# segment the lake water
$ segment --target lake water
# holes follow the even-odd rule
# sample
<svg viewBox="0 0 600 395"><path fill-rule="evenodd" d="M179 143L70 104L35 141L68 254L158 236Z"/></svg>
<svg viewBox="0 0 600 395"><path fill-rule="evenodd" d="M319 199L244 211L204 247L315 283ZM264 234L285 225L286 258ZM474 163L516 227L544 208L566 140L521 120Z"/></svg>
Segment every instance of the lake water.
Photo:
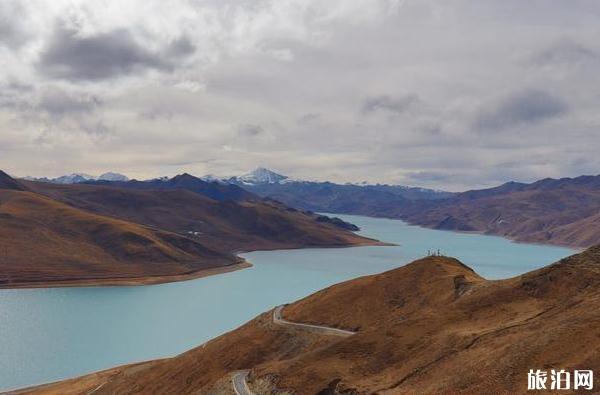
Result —
<svg viewBox="0 0 600 395"><path fill-rule="evenodd" d="M399 245L395 246L289 250L248 253L244 255L255 267L230 273L185 282L139 287L60 288L25 290L0 290L0 391L63 379L122 364L175 355L234 328L276 305L296 300L332 284L359 276L381 272L403 265L435 249L460 259L486 278L494 279L511 277L548 264L575 252L565 248L514 243L499 237L431 230L407 225L400 221L356 216L339 216L360 226L362 234Z"/></svg>

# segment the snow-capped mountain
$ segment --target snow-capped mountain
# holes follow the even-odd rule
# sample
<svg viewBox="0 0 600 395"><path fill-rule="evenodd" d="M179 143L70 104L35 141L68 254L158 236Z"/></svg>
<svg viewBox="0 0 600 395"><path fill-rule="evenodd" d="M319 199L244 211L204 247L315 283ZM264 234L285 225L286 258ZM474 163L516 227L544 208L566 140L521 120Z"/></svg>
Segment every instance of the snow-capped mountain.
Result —
<svg viewBox="0 0 600 395"><path fill-rule="evenodd" d="M42 177L37 178L35 177L24 177L25 180L54 183L59 184L73 184L82 183L88 181L127 181L130 179L124 175L117 173L111 172L107 172L98 177L83 173L75 173L54 178Z"/></svg>
<svg viewBox="0 0 600 395"><path fill-rule="evenodd" d="M225 180L212 174L210 174L200 177L200 179L206 182L216 182L222 184L227 184L229 180Z"/></svg>
<svg viewBox="0 0 600 395"><path fill-rule="evenodd" d="M70 184L81 183L87 181L93 180L97 177L82 173L74 173L72 174L62 176L48 180L53 183L62 184Z"/></svg>
<svg viewBox="0 0 600 395"><path fill-rule="evenodd" d="M97 180L106 181L121 181L125 182L130 180L127 176L117 173L112 172L108 172L101 175L97 178Z"/></svg>
<svg viewBox="0 0 600 395"><path fill-rule="evenodd" d="M251 172L240 176L230 178L227 182L245 185L274 184L277 184L283 182L288 179L288 177L277 173L263 167L259 167Z"/></svg>

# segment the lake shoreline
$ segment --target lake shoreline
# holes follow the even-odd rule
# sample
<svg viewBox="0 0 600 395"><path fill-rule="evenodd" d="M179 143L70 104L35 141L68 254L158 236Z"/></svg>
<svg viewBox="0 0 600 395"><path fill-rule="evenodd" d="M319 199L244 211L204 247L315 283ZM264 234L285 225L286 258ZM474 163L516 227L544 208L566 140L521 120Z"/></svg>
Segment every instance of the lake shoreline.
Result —
<svg viewBox="0 0 600 395"><path fill-rule="evenodd" d="M29 282L14 284L6 284L0 285L0 289L27 289L50 288L90 287L119 286L133 286L156 285L191 280L235 271L251 267L253 266L250 262L244 260L240 262L226 266L203 269L189 273L176 275L166 275L137 277L97 279L80 279L51 281Z"/></svg>
<svg viewBox="0 0 600 395"><path fill-rule="evenodd" d="M101 287L138 286L155 285L186 281L227 273L252 267L252 264L245 259L238 256L239 262L231 265L202 269L188 273L169 275L161 275L137 277L109 278L97 279L93 278L89 279L80 279L49 281L22 282L10 284L4 284L0 285L0 289L33 289L56 288L89 287ZM390 246L395 244L383 242L377 240L365 238L367 240L345 245L304 246L287 248L284 246L280 247L255 249L247 251L236 251L234 255L257 251L295 250L300 249L327 248L345 248L369 246Z"/></svg>

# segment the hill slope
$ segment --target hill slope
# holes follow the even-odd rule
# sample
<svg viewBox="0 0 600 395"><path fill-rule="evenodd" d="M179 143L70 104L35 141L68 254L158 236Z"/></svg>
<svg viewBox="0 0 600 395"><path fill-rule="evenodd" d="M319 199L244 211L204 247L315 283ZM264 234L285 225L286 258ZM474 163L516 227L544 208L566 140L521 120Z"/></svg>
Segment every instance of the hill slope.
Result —
<svg viewBox="0 0 600 395"><path fill-rule="evenodd" d="M166 180L159 179L144 181L130 180L132 181L88 181L89 184L105 185L110 186L130 189L151 190L175 190L177 189L186 190L200 194L214 200L221 201L234 201L259 200L259 197L244 189L236 185L213 182L207 182L201 179L186 173Z"/></svg>
<svg viewBox="0 0 600 395"><path fill-rule="evenodd" d="M115 187L110 183L105 186L76 184L77 185L59 185L42 183L24 182L32 190L75 207L99 214L118 218L163 229L182 234L220 251L229 251L304 247L313 246L336 246L370 244L375 242L359 236L331 223L320 221L318 216L291 209L279 203L259 199L248 201L217 201L187 189L143 190Z"/></svg>
<svg viewBox="0 0 600 395"><path fill-rule="evenodd" d="M89 280L134 278L173 275L183 275L205 269L240 263L234 256L205 247L200 243L174 233L150 228L129 222L93 214L27 191L3 190L0 194L0 265L0 286L28 285Z"/></svg>
<svg viewBox="0 0 600 395"><path fill-rule="evenodd" d="M546 179L530 184L509 183L499 187L485 190L464 192L446 200L435 202L423 202L419 205L405 206L400 216L414 224L440 229L467 231L476 231L503 236L519 241L548 243L580 247L587 247L600 243L600 176L584 176L576 178Z"/></svg>
<svg viewBox="0 0 600 395"><path fill-rule="evenodd" d="M249 386L258 394L437 394L526 393L528 369L591 369L600 370L600 356L597 352L600 341L600 247L595 247L550 266L508 280L486 281L455 259L443 257L429 257L391 271L338 284L285 307L283 317L290 321L356 330L357 334L347 337L329 336L274 324L271 313L265 313L245 325L202 346L174 358L146 363L141 366L125 367L106 373L47 386L23 393L51 394L75 388L77 394L96 389L95 394L195 393L212 394L231 394L231 374L237 370L250 369Z"/></svg>

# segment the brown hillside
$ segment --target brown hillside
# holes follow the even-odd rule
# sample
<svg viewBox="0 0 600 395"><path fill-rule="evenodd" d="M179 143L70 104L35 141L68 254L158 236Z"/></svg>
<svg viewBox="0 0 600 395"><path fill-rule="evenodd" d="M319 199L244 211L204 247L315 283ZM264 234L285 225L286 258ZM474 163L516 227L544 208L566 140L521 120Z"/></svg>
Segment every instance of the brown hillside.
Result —
<svg viewBox="0 0 600 395"><path fill-rule="evenodd" d="M133 278L146 276L181 275L204 269L238 263L236 258L208 248L195 241L170 232L152 229L133 223L97 215L77 209L31 192L5 190L0 193L0 265L0 282L2 286L91 279L124 278Z"/></svg>
<svg viewBox="0 0 600 395"><path fill-rule="evenodd" d="M264 314L238 329L177 357L152 363L137 372L126 366L110 377L96 378L89 376L73 381L55 384L24 393L51 394L78 385L85 386L78 393L96 389L95 394L231 394L231 372L250 368L249 386L258 394L525 394L529 369L600 369L600 287L600 246L550 266L504 281L486 281L455 259L443 257L430 257L382 274L360 278L331 287L284 308L284 318L291 321L359 330L357 334L347 337L326 336L273 324L270 313Z"/></svg>
<svg viewBox="0 0 600 395"><path fill-rule="evenodd" d="M600 176L593 177L589 176L570 179L553 180L549 179L530 184L505 184L504 186L487 190L471 191L459 194L450 199L433 202L423 202L402 208L401 217L412 223L439 229L467 231L476 231L503 236L519 241L546 243L579 247L588 247L600 243Z"/></svg>
<svg viewBox="0 0 600 395"><path fill-rule="evenodd" d="M190 237L220 251L231 251L322 246L337 246L367 244L375 242L327 223L318 222L318 217L294 210L276 202L259 200L239 202L214 200L197 193L183 189L175 190L143 190L91 185L60 185L30 182L25 184L32 190L68 204L85 210L159 228L186 235L195 232Z"/></svg>

